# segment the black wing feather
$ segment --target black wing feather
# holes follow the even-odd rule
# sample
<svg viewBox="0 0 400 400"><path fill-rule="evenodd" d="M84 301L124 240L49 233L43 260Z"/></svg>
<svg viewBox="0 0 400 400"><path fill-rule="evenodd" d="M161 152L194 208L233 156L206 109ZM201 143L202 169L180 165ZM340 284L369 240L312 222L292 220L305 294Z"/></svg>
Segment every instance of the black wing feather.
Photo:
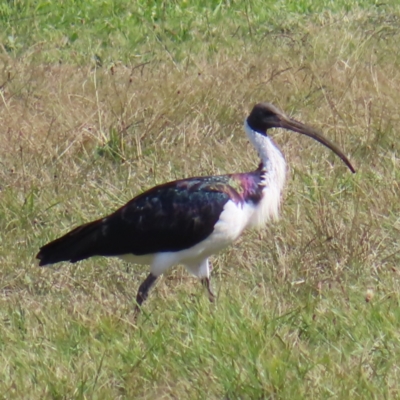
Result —
<svg viewBox="0 0 400 400"><path fill-rule="evenodd" d="M190 247L203 240L211 234L225 204L230 198L228 194L211 187L206 188L203 186L200 191L196 186L187 187L167 185L154 188L132 200L123 207L107 218L106 224L111 233L118 233L118 239L113 245L113 251L123 255L126 250L134 254L141 255L166 251L179 251Z"/></svg>
<svg viewBox="0 0 400 400"><path fill-rule="evenodd" d="M212 232L227 201L231 199L237 202L242 202L242 197L228 184L230 175L214 177L203 177L171 182L153 188L136 197L109 216L81 226L41 248L37 256L41 265L51 264L61 261L75 262L95 255L108 256L115 256L125 254L145 255L158 252L177 251L189 248L207 238Z"/></svg>

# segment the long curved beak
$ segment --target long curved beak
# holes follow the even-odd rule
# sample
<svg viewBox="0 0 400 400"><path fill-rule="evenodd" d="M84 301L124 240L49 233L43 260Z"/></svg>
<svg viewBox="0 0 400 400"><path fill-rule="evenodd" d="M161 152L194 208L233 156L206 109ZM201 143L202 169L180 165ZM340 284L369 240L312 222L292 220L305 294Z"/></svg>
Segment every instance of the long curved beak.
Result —
<svg viewBox="0 0 400 400"><path fill-rule="evenodd" d="M337 154L353 173L357 172L356 171L348 159L336 144L332 142L316 130L288 117L281 115L280 118L280 124L281 128L287 129L310 137L314 139L322 144Z"/></svg>

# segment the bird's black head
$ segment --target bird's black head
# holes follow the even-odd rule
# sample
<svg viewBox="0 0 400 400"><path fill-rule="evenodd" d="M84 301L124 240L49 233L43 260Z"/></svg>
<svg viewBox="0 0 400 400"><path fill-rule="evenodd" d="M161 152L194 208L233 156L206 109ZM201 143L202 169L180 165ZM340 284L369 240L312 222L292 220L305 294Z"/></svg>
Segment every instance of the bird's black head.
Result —
<svg viewBox="0 0 400 400"><path fill-rule="evenodd" d="M273 105L269 103L259 103L254 106L246 121L251 130L262 135L267 135L267 130L271 128L281 128L293 131L311 137L330 149L340 157L354 174L355 170L347 158L337 145L332 142L328 139L324 137L321 133L310 127L287 116Z"/></svg>
<svg viewBox="0 0 400 400"><path fill-rule="evenodd" d="M247 122L251 129L257 132L265 135L268 129L282 127L281 123L284 116L282 112L270 103L257 103L253 108L250 114L247 119Z"/></svg>

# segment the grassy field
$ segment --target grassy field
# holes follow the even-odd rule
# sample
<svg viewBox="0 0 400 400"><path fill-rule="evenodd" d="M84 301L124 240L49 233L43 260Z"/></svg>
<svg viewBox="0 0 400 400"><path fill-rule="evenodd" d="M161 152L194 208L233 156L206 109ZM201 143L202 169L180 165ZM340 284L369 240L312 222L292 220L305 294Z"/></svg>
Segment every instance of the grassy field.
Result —
<svg viewBox="0 0 400 400"><path fill-rule="evenodd" d="M400 397L400 147L398 136L400 94L400 7L397 1L258 1L72 1L12 1L0 3L0 263L0 399L396 399ZM271 133L287 158L289 173L280 220L259 232L247 232L235 246L213 258L213 284L218 300L211 305L199 283L179 266L159 280L137 322L133 319L134 297L149 268L103 258L39 269L34 258L40 246L76 226L109 213L140 192L159 183L183 177L244 171L255 168L259 159L243 133L242 122L254 103L270 101L297 119L319 129L343 148L358 170L354 175L327 149L308 138L278 130Z"/></svg>

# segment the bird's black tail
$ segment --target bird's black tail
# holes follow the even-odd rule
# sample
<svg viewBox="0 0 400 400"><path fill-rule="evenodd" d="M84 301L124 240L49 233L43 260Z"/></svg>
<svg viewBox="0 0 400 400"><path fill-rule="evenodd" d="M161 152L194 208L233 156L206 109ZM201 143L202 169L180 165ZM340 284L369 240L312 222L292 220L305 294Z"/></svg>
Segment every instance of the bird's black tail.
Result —
<svg viewBox="0 0 400 400"><path fill-rule="evenodd" d="M42 266L49 264L53 264L62 261L68 261L72 263L85 259L92 256L104 254L104 242L105 237L103 227L104 229L104 220L100 219L80 226L71 231L65 235L41 247L39 252L35 257L40 260L39 265Z"/></svg>

